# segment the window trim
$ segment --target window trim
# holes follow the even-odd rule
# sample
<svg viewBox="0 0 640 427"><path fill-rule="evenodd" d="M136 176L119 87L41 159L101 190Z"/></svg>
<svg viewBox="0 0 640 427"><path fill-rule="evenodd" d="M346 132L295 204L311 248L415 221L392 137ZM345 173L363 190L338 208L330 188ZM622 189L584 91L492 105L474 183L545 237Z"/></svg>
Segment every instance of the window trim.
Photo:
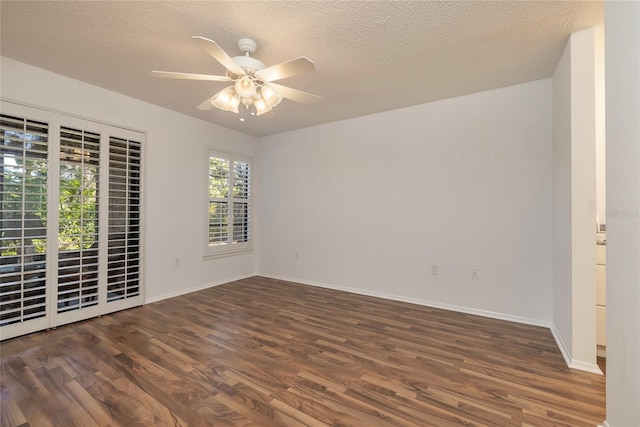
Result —
<svg viewBox="0 0 640 427"><path fill-rule="evenodd" d="M203 217L204 221L203 236L203 259L206 260L251 253L253 250L253 224L252 191L252 178L254 166L252 158L245 154L222 150L211 146L205 146L204 173L204 202ZM249 193L247 199L243 199L249 206L249 236L247 242L220 244L209 244L209 207L210 199L209 194L210 158L213 157L229 160L230 168L230 178L233 168L233 162L238 161L249 163ZM229 219L229 236L233 236L233 221L231 217ZM230 216L233 211L233 197L229 197L229 210ZM229 194L232 194L232 184L230 179L230 185Z"/></svg>

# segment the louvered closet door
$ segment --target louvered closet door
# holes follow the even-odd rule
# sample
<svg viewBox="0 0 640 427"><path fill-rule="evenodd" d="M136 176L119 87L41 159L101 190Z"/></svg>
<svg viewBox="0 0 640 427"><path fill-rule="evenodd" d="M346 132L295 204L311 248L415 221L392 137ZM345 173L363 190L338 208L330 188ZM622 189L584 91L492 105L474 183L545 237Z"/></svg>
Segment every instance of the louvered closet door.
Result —
<svg viewBox="0 0 640 427"><path fill-rule="evenodd" d="M0 339L23 334L48 327L49 322L47 276L49 249L47 234L47 227L50 222L47 210L48 205L49 129L47 112L20 106L8 109L3 101L0 119Z"/></svg>

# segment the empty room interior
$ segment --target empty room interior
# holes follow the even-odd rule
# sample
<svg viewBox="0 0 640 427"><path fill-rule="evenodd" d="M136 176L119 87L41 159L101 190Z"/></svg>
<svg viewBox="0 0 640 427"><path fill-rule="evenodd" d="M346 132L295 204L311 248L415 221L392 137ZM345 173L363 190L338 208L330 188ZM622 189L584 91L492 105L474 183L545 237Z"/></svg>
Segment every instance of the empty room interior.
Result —
<svg viewBox="0 0 640 427"><path fill-rule="evenodd" d="M153 1L0 1L0 356L0 426L587 426L640 427L640 1L339 1Z"/></svg>

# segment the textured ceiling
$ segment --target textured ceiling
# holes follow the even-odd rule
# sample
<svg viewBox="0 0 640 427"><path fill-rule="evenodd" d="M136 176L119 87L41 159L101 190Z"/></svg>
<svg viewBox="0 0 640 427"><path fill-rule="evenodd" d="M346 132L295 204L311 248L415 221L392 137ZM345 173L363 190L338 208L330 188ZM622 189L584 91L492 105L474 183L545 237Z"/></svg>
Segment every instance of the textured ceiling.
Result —
<svg viewBox="0 0 640 427"><path fill-rule="evenodd" d="M261 136L543 78L551 76L570 33L600 23L602 19L602 2L558 1L396 1L247 2L243 1L94 1L4 1L0 3L1 55L249 134ZM285 100L270 113L240 122L237 114L217 110L199 111L196 106L227 85L221 82L156 79L149 75L150 70L161 70L224 75L224 68L190 40L195 34L217 41L232 57L238 55L237 40L242 37L253 37L259 44L254 56L269 66L304 55L316 62L317 72L277 81L282 84L323 96L324 100L317 105L305 105Z"/></svg>

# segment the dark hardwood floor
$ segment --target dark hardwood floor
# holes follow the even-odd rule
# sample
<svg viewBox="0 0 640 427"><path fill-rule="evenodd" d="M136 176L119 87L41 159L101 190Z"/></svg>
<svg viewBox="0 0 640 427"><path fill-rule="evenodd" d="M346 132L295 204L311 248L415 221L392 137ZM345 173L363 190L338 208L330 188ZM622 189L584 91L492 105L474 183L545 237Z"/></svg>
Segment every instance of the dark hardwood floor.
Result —
<svg viewBox="0 0 640 427"><path fill-rule="evenodd" d="M595 426L605 419L605 377L568 369L548 329L268 279L255 277L48 331L6 341L1 344L1 426L439 426Z"/></svg>

